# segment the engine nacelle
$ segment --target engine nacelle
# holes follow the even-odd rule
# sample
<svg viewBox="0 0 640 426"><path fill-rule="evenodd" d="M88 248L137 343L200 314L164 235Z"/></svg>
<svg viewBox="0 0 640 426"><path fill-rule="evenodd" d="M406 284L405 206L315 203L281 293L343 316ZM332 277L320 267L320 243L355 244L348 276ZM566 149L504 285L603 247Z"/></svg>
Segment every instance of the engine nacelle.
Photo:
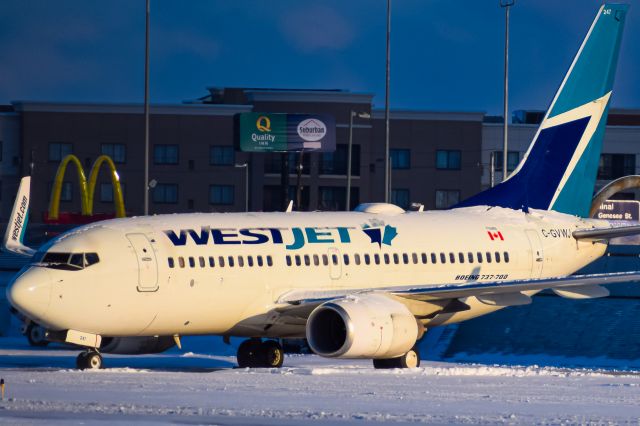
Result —
<svg viewBox="0 0 640 426"><path fill-rule="evenodd" d="M316 308L309 316L306 327L306 335L310 348L317 354L325 357L346 358L369 358L380 359L397 357L406 353L415 345L419 332L419 326L414 316L405 305L383 294L368 294L348 297L324 303Z"/></svg>
<svg viewBox="0 0 640 426"><path fill-rule="evenodd" d="M135 355L161 353L175 346L174 337L166 336L151 336L149 337L103 337L100 351L104 353Z"/></svg>

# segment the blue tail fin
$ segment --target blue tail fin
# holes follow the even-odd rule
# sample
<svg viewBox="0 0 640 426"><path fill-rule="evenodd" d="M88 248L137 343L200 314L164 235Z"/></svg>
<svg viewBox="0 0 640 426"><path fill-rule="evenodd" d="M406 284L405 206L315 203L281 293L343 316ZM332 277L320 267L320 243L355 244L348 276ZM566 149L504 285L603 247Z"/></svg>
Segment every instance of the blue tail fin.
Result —
<svg viewBox="0 0 640 426"><path fill-rule="evenodd" d="M623 28L628 5L605 4L600 9L572 64L554 98L528 150L519 166L507 180L458 204L453 208L479 205L499 206L515 209L532 208L557 211L584 217L588 216L596 177Z"/></svg>

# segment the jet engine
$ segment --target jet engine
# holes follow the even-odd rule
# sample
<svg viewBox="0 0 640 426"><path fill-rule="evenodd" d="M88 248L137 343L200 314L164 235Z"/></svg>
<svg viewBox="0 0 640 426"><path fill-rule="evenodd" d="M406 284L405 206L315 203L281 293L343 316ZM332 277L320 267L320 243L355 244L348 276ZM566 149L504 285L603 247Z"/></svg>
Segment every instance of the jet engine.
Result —
<svg viewBox="0 0 640 426"><path fill-rule="evenodd" d="M171 348L176 344L172 336L152 336L148 337L103 337L100 351L104 353L133 355L150 354L161 353Z"/></svg>
<svg viewBox="0 0 640 426"><path fill-rule="evenodd" d="M318 306L309 316L306 327L306 334L310 348L317 354L325 357L346 358L365 358L382 359L398 357L409 351L415 344L421 329L415 317L404 304L386 295L375 294L357 295L331 301Z"/></svg>

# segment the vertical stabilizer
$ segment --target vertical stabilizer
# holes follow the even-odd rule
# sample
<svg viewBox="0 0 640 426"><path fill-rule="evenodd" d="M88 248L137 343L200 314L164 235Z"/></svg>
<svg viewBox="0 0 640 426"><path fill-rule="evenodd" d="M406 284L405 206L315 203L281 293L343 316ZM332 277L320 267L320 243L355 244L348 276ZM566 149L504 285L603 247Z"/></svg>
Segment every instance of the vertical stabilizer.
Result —
<svg viewBox="0 0 640 426"><path fill-rule="evenodd" d="M499 206L516 209L527 208L547 209L584 217L588 216L595 182L624 23L628 5L616 4L604 4L600 9L549 108L528 150L519 166L507 180L460 203L454 207L481 205Z"/></svg>
<svg viewBox="0 0 640 426"><path fill-rule="evenodd" d="M6 229L3 244L3 250L22 255L29 256L33 255L34 250L24 245L24 238L28 222L29 214L30 186L30 176L22 177L9 222Z"/></svg>

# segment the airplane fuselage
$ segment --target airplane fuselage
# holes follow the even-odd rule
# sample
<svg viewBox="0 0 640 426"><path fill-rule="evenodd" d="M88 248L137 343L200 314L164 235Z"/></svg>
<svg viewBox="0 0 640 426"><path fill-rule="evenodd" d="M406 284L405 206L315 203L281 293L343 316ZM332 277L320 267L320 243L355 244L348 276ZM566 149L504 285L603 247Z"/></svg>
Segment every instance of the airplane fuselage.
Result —
<svg viewBox="0 0 640 426"><path fill-rule="evenodd" d="M38 293L38 308L26 315L54 330L70 329L106 336L133 336L211 334L246 336L304 336L304 325L279 324L277 316L278 299L290 291L311 290L361 289L429 284L433 285L553 277L571 274L604 254L607 244L578 241L571 236L573 231L605 223L549 211L532 210L528 213L502 208L473 207L447 211L438 211L377 214L364 212L183 214L109 220L81 227L58 238L43 248L34 258L37 262L22 271L21 276L39 283L33 291ZM469 297L464 301L472 309L451 314L435 315L426 326L458 322L500 309ZM63 268L42 262L47 253L95 253L100 260L82 268Z"/></svg>

